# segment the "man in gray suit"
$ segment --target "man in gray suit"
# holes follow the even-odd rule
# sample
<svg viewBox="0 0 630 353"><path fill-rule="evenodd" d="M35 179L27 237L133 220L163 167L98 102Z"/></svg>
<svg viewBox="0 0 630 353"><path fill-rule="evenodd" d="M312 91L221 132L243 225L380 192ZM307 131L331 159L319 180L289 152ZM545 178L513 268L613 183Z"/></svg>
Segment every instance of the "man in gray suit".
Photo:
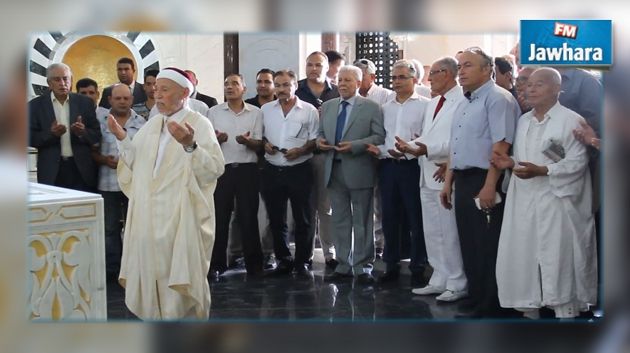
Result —
<svg viewBox="0 0 630 353"><path fill-rule="evenodd" d="M373 223L373 189L376 176L376 170L372 158L366 151L367 144L378 145L384 143L384 129L382 112L378 104L357 94L362 78L362 71L354 66L345 66L340 69L338 77L338 87L341 97L327 101L322 106L318 141L318 146L325 154L324 181L328 191L332 207L332 234L337 256L338 264L333 274L326 276L326 280L335 281L355 275L360 284L371 284L375 282L371 274L374 260ZM354 243L351 235L354 234Z"/></svg>

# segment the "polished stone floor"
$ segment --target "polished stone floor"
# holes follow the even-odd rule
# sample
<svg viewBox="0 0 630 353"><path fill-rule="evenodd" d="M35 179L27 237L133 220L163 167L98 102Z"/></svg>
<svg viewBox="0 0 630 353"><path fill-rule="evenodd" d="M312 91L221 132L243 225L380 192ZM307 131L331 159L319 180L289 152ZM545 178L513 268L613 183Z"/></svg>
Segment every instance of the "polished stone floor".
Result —
<svg viewBox="0 0 630 353"><path fill-rule="evenodd" d="M229 270L217 280L210 283L212 300L210 320L217 321L276 321L299 320L326 322L444 319L450 320L458 313L458 303L448 304L437 304L434 296L418 296L411 293L410 275L406 267L407 263L403 261L401 275L397 283L377 284L370 286L361 285L350 279L335 283L324 282L323 278L329 271L325 267L321 250L316 248L311 278L299 278L294 275L280 276L265 276L261 278L248 278L244 270ZM128 311L124 303L124 291L118 284L108 283L108 320L135 320L134 315ZM377 259L373 274L377 277L384 271L384 263Z"/></svg>
<svg viewBox="0 0 630 353"><path fill-rule="evenodd" d="M211 300L210 320L214 322L282 322L292 321L315 322L403 322L454 321L457 315L467 313L459 308L466 300L453 303L440 303L435 300L435 295L427 296L419 296L411 293L410 273L407 268L408 260L402 262L401 275L397 282L367 286L357 283L352 278L334 283L324 282L324 275L332 272L326 268L321 250L317 248L314 253L312 276L306 279L295 275L275 276L266 275L258 278L249 278L243 270L229 270L216 280L210 282ZM138 320L124 305L124 289L114 283L107 283L108 320ZM376 260L373 273L376 278L383 273L385 265L381 260ZM543 309L540 316L545 320L553 320L553 310ZM430 268L425 275L427 280L430 276ZM507 320L524 320L520 317ZM594 318L586 317L590 322Z"/></svg>

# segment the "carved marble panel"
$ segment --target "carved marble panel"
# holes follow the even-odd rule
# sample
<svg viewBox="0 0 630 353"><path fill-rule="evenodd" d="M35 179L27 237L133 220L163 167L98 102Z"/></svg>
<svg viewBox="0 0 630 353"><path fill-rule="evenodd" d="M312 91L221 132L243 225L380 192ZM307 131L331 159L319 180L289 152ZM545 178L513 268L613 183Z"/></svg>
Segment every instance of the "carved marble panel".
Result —
<svg viewBox="0 0 630 353"><path fill-rule="evenodd" d="M31 183L29 195L29 234L27 238L29 307L30 320L106 320L105 259L103 219L103 202L100 195L71 190L45 185Z"/></svg>

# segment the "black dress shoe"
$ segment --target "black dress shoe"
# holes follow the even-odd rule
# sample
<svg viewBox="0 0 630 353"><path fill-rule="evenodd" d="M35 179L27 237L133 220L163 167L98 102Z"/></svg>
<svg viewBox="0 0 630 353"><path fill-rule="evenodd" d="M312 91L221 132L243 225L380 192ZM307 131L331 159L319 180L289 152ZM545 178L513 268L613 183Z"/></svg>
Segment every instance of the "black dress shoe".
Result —
<svg viewBox="0 0 630 353"><path fill-rule="evenodd" d="M326 282L330 282L341 281L349 279L353 277L351 274L345 274L337 272L333 272L332 274L326 275L324 277L324 281Z"/></svg>
<svg viewBox="0 0 630 353"><path fill-rule="evenodd" d="M276 267L276 263L274 255L270 254L272 255L269 255L265 256L263 264L263 269L266 270L274 269Z"/></svg>
<svg viewBox="0 0 630 353"><path fill-rule="evenodd" d="M271 275L287 275L292 273L294 266L295 265L291 262L285 261L280 261L280 262L275 269L271 273Z"/></svg>
<svg viewBox="0 0 630 353"><path fill-rule="evenodd" d="M362 285L372 285L375 283L375 279L374 278L371 274L367 273L361 273L357 278L357 283L358 283Z"/></svg>
<svg viewBox="0 0 630 353"><path fill-rule="evenodd" d="M382 275L378 278L379 283L394 282L398 280L400 273L400 272L396 270L391 270L393 271L387 271Z"/></svg>
<svg viewBox="0 0 630 353"><path fill-rule="evenodd" d="M240 270L245 269L245 261L244 257L241 256L233 259L228 266L229 269L236 270Z"/></svg>
<svg viewBox="0 0 630 353"><path fill-rule="evenodd" d="M302 265L297 265L295 268L295 272L297 277L306 278L312 278L313 276L311 272L310 271L308 264L300 264Z"/></svg>
<svg viewBox="0 0 630 353"><path fill-rule="evenodd" d="M424 277L423 272L425 271L419 271L417 272L412 272L410 278L410 285L414 288L424 287L427 283L427 282Z"/></svg>
<svg viewBox="0 0 630 353"><path fill-rule="evenodd" d="M326 267L332 270L333 270L337 267L338 263L339 262L335 259L332 258L325 261Z"/></svg>

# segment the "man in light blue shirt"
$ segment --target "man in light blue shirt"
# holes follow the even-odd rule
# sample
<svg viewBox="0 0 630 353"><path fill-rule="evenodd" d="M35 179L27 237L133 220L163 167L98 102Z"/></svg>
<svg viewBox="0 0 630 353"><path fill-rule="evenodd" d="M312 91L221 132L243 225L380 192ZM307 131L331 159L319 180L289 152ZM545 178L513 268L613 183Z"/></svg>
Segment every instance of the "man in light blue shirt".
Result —
<svg viewBox="0 0 630 353"><path fill-rule="evenodd" d="M122 192L117 179L117 167L119 155L116 138L107 125L107 119L110 115L114 117L120 125L124 127L131 139L136 134L146 121L131 109L133 101L132 93L128 86L123 84L115 84L112 88L108 101L111 108L108 110L103 108L98 112L97 117L101 127L102 137L99 149L93 153L93 158L99 166L98 189L103 197L104 205L106 252L106 263L107 277L113 284L119 276L122 251L122 243L121 232L123 228L122 220L126 218L128 199Z"/></svg>
<svg viewBox="0 0 630 353"><path fill-rule="evenodd" d="M499 307L495 271L497 248L503 214L503 202L499 201L497 195L504 199L505 195L501 192L502 172L489 164L493 153L506 153L513 142L516 122L520 114L520 109L516 100L510 93L497 85L491 78L493 70L493 59L479 48L475 47L464 50L458 56L458 75L465 97L454 112L451 129L449 170L440 196L443 206L451 208L451 194L454 181L455 197L455 211L465 272L468 280L471 312L467 317L503 317L509 313Z"/></svg>

